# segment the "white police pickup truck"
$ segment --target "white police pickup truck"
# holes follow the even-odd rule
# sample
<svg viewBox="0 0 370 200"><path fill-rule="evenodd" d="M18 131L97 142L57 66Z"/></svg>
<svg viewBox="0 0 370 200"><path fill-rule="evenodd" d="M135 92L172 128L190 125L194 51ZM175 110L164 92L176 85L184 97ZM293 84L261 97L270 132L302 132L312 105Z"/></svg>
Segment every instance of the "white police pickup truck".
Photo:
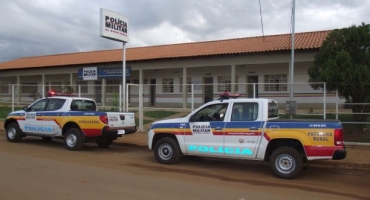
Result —
<svg viewBox="0 0 370 200"><path fill-rule="evenodd" d="M153 150L157 161L164 164L171 164L176 163L181 155L190 155L263 161L269 162L272 171L277 177L289 179L294 178L302 171L304 163L311 160L326 159L338 160L346 158L346 151L343 142L343 133L342 124L337 120L278 120L278 105L276 101L269 99L229 99L210 101L185 117L154 122L148 133L148 147Z"/></svg>
<svg viewBox="0 0 370 200"><path fill-rule="evenodd" d="M84 143L94 141L101 147L105 148L110 146L114 140L126 133L135 133L136 129L134 113L126 112L103 112L97 111L97 107L95 101L87 98L83 98L60 96L55 96L39 99L29 106L25 106L22 110L9 113L4 124L8 141L13 142L19 142L22 137L31 136L37 136L41 137L45 140L50 140L53 138L64 138L64 142L67 149L72 150L80 150Z"/></svg>

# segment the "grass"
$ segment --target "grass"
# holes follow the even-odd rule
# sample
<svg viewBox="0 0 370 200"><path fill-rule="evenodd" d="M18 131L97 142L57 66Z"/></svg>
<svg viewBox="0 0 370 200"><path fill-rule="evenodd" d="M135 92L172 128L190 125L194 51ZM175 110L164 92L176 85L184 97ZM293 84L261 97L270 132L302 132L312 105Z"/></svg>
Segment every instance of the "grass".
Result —
<svg viewBox="0 0 370 200"><path fill-rule="evenodd" d="M144 116L155 119L155 120L162 119L168 117L172 115L178 114L179 112L172 111L158 110L156 111L148 111L144 113Z"/></svg>
<svg viewBox="0 0 370 200"><path fill-rule="evenodd" d="M12 112L12 108L10 107L6 107L6 106L4 107L0 107L0 119L5 119L7 115L11 112ZM19 107L15 107L14 109L15 111L17 110L21 110L23 109Z"/></svg>

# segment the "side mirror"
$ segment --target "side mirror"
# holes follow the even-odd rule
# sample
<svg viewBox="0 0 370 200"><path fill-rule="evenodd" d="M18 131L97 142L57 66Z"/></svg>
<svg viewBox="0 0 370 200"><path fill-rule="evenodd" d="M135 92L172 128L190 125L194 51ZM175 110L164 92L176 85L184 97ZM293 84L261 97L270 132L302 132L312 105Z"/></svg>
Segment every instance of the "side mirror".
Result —
<svg viewBox="0 0 370 200"><path fill-rule="evenodd" d="M28 110L28 106L24 106L23 109L23 110L27 112Z"/></svg>

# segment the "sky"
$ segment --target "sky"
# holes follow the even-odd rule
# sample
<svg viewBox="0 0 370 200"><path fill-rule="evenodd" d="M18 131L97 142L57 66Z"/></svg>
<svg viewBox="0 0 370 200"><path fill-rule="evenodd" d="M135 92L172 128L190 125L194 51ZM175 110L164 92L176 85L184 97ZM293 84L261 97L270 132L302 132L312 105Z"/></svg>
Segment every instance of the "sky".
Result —
<svg viewBox="0 0 370 200"><path fill-rule="evenodd" d="M267 35L286 34L292 33L292 0L103 0L0 0L0 62L26 57L114 49L122 49L122 43L100 37L100 7L122 14L128 18L128 27L129 41L126 45L127 48L136 47L219 40ZM295 0L295 33L304 32L338 29L370 22L370 0Z"/></svg>

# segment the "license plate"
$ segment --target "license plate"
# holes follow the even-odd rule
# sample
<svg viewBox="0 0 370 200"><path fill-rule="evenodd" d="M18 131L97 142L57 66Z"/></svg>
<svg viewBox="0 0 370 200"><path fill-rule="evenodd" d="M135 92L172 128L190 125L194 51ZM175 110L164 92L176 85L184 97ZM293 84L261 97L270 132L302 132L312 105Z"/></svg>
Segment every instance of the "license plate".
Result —
<svg viewBox="0 0 370 200"><path fill-rule="evenodd" d="M125 131L123 130L118 130L118 134L121 135L125 134Z"/></svg>

